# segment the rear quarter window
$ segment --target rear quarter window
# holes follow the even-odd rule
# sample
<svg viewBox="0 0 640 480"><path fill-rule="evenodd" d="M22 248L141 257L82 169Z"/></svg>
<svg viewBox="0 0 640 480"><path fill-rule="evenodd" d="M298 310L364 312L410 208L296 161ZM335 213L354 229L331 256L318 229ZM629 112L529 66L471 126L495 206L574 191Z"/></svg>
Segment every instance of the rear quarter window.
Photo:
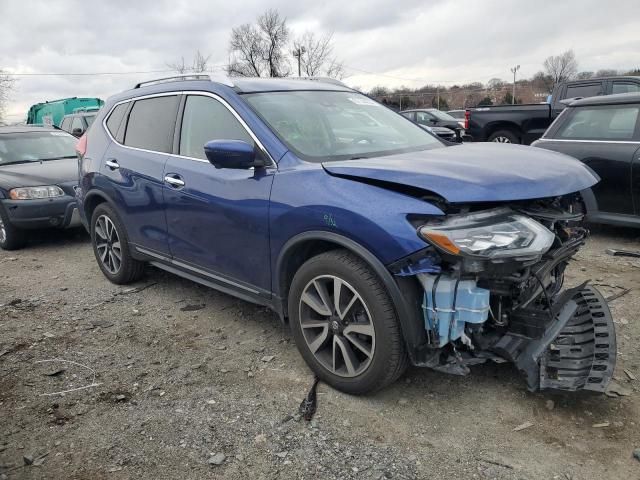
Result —
<svg viewBox="0 0 640 480"><path fill-rule="evenodd" d="M130 112L123 143L128 146L159 152L168 153L172 151L173 140L179 97L175 96L166 96L136 100Z"/></svg>
<svg viewBox="0 0 640 480"><path fill-rule="evenodd" d="M110 114L106 122L106 126L109 131L114 139L120 143L122 143L124 134L124 129L119 129L129 104L128 103L124 103L116 106Z"/></svg>

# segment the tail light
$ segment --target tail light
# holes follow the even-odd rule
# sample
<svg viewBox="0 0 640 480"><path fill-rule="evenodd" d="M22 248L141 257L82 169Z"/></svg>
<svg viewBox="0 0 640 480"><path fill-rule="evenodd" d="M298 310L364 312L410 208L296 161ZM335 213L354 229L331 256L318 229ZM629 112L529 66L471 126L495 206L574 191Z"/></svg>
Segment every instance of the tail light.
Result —
<svg viewBox="0 0 640 480"><path fill-rule="evenodd" d="M465 110L465 119L464 126L465 130L468 130L469 128L470 110Z"/></svg>
<svg viewBox="0 0 640 480"><path fill-rule="evenodd" d="M76 148L76 152L80 158L84 157L85 154L87 149L87 135L85 132L85 134L81 136L77 143Z"/></svg>

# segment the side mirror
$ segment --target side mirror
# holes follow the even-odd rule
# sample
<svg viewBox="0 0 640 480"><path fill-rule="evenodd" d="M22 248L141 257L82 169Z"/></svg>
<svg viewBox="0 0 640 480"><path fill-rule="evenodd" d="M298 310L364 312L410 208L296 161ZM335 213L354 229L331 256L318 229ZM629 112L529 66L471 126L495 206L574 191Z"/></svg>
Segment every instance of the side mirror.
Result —
<svg viewBox="0 0 640 480"><path fill-rule="evenodd" d="M244 141L238 140L213 140L205 143L204 150L207 158L211 164L218 168L244 169L248 169L252 167L263 166L262 162L256 161L256 152L253 146Z"/></svg>
<svg viewBox="0 0 640 480"><path fill-rule="evenodd" d="M72 135L76 137L81 137L83 133L83 130L80 128L76 128L71 131Z"/></svg>

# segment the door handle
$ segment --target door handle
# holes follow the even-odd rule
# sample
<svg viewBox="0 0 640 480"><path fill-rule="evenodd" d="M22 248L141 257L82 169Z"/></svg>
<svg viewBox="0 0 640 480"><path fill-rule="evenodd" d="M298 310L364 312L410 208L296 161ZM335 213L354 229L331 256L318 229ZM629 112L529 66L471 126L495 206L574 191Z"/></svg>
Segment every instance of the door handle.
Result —
<svg viewBox="0 0 640 480"><path fill-rule="evenodd" d="M164 177L164 181L172 187L175 188L181 188L185 186L185 183L183 179L179 175L175 174L169 174Z"/></svg>
<svg viewBox="0 0 640 480"><path fill-rule="evenodd" d="M120 167L116 159L108 159L104 164L112 170L114 170L121 168Z"/></svg>

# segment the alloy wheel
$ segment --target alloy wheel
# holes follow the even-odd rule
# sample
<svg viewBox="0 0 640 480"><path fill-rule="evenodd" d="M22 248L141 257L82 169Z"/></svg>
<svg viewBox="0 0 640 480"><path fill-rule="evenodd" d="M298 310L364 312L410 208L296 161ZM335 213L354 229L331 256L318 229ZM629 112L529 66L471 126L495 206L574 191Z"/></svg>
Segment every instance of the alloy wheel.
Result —
<svg viewBox="0 0 640 480"><path fill-rule="evenodd" d="M510 139L504 136L498 136L493 139L493 142L500 143L511 143Z"/></svg>
<svg viewBox="0 0 640 480"><path fill-rule="evenodd" d="M7 238L7 234L5 225L3 220L0 216L0 243L4 243L5 242Z"/></svg>
<svg viewBox="0 0 640 480"><path fill-rule="evenodd" d="M354 288L345 281L333 275L322 275L313 279L305 286L299 302L300 325L304 339L310 351L322 366L334 374L344 377L354 377L360 375L370 366L375 350L375 331L369 311L362 298Z"/></svg>
<svg viewBox="0 0 640 480"><path fill-rule="evenodd" d="M99 259L105 269L113 275L117 274L120 269L122 262L122 254L121 245L117 230L112 220L107 215L102 215L98 217L95 226L95 244Z"/></svg>

